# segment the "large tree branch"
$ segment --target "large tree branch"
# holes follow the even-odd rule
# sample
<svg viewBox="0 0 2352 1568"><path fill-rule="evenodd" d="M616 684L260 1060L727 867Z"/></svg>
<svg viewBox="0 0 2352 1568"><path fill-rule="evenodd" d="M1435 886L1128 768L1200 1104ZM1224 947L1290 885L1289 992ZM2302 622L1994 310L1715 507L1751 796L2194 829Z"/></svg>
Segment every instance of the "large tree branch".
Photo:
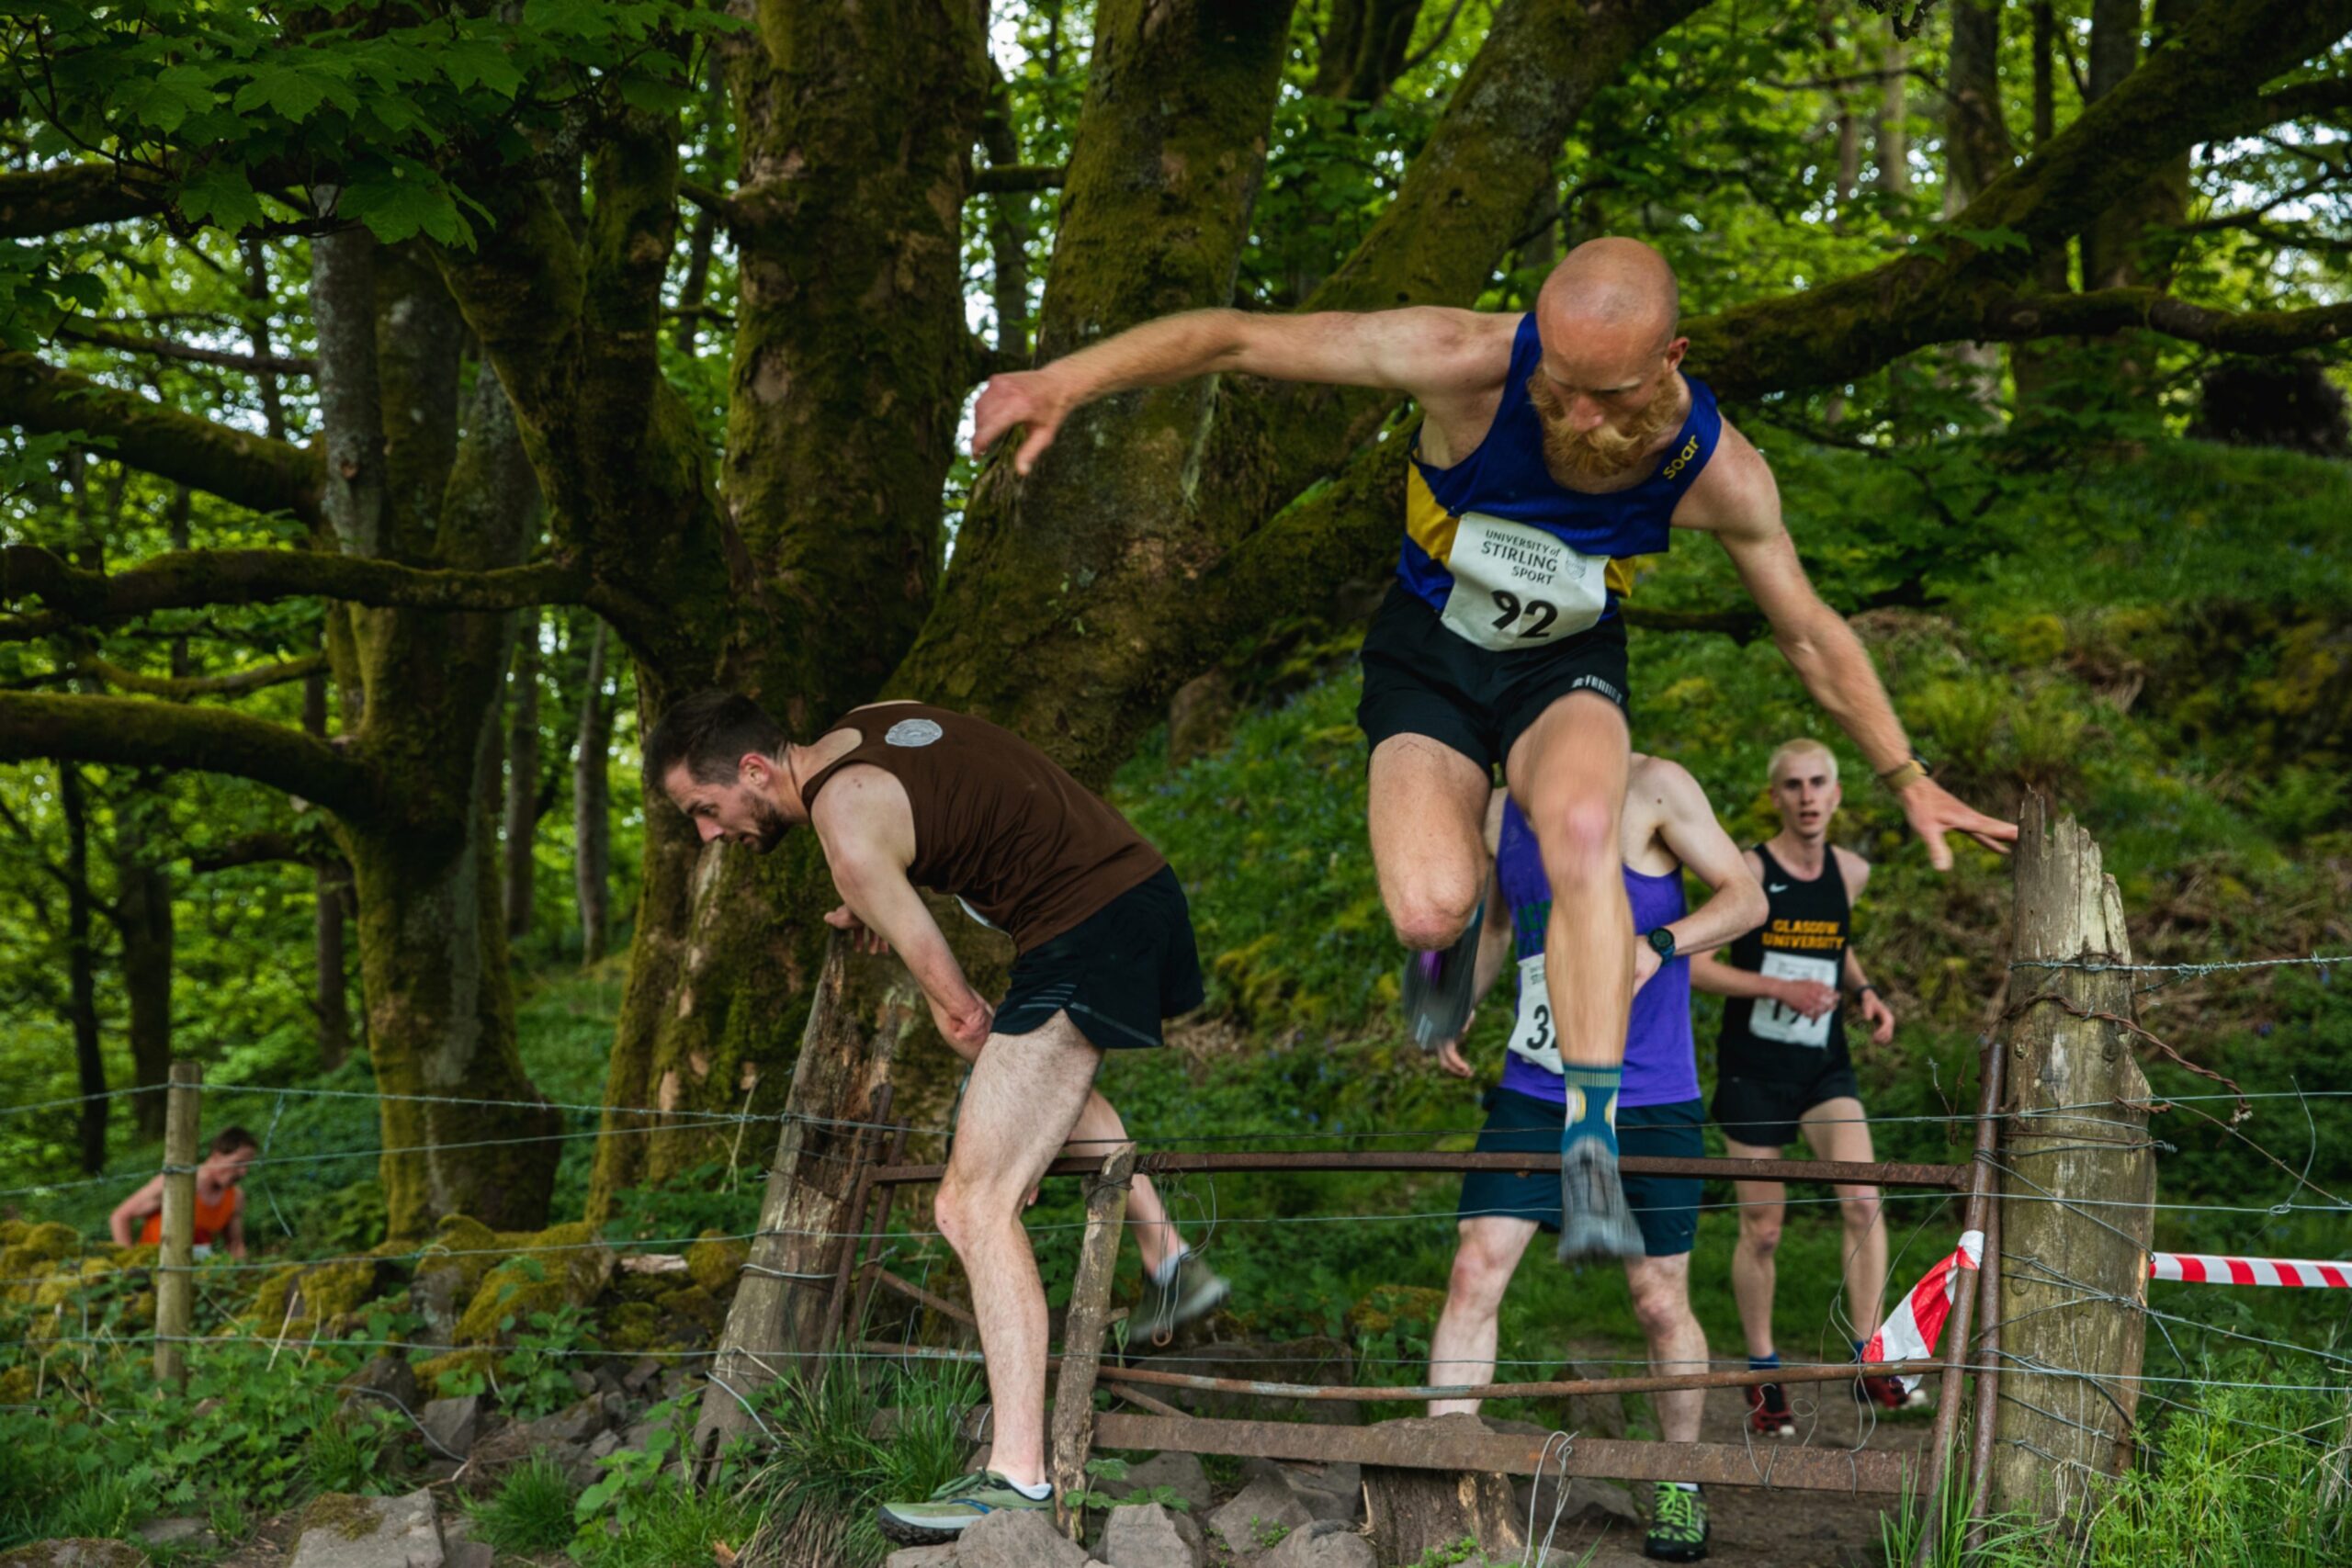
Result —
<svg viewBox="0 0 2352 1568"><path fill-rule="evenodd" d="M0 601L39 595L50 609L0 620L0 641L50 635L73 627L158 611L219 604L256 604L311 595L364 604L448 610L504 610L542 604L583 603L593 597L585 570L567 559L482 571L432 570L380 559L291 549L170 551L115 575L80 569L39 547L17 546L0 549Z"/></svg>
<svg viewBox="0 0 2352 1568"><path fill-rule="evenodd" d="M323 652L218 675L177 677L151 676L95 657L80 660L77 671L95 677L119 689L181 702L205 696L238 695L301 679L326 666Z"/></svg>
<svg viewBox="0 0 2352 1568"><path fill-rule="evenodd" d="M974 171L971 188L972 194L1014 194L1062 188L1067 180L1067 165L996 164Z"/></svg>
<svg viewBox="0 0 2352 1568"><path fill-rule="evenodd" d="M2352 333L2352 302L2290 310L2233 312L2199 306L2148 288L2122 288L2074 295L2022 294L1994 299L1984 308L1982 339L2019 339L2058 335L2103 335L2136 326L2229 353L2259 356L2341 343Z"/></svg>
<svg viewBox="0 0 2352 1568"><path fill-rule="evenodd" d="M2209 129L2207 141L2225 141L2254 134L2273 126L2310 118L2340 122L2352 115L2352 77L2336 77L2298 83L2245 100L2240 112L2219 115Z"/></svg>
<svg viewBox="0 0 2352 1568"><path fill-rule="evenodd" d="M312 358L256 355L197 347L160 338L115 333L102 328L60 325L56 334L59 338L121 351L202 364L254 373L316 376L318 363Z"/></svg>
<svg viewBox="0 0 2352 1568"><path fill-rule="evenodd" d="M106 442L109 452L131 466L262 513L287 513L305 522L316 522L322 478L320 457L311 449L247 433L174 410L145 397L109 388L18 351L0 349L0 420L37 434L81 432Z"/></svg>
<svg viewBox="0 0 2352 1568"><path fill-rule="evenodd" d="M200 874L255 863L293 863L325 867L347 867L347 861L322 834L277 831L257 831L204 848L190 847L187 856L191 871Z"/></svg>
<svg viewBox="0 0 2352 1568"><path fill-rule="evenodd" d="M164 195L152 186L126 184L113 164L74 164L44 170L0 175L0 238L28 238L151 214L164 206Z"/></svg>
<svg viewBox="0 0 2352 1568"><path fill-rule="evenodd" d="M295 729L229 709L106 696L0 694L0 761L51 757L123 766L206 771L246 778L319 804L351 820L380 815L386 804L371 773L330 744Z"/></svg>

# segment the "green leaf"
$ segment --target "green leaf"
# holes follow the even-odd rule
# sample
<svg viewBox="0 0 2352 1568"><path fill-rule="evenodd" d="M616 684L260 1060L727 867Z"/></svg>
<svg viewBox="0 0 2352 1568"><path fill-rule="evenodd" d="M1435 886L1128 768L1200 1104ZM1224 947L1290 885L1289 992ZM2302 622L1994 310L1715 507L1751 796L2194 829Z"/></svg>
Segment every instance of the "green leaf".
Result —
<svg viewBox="0 0 2352 1568"><path fill-rule="evenodd" d="M523 83L523 73L514 65L502 43L492 38L462 38L448 42L438 51L442 71L451 83L460 87L480 86L503 98L512 98Z"/></svg>
<svg viewBox="0 0 2352 1568"><path fill-rule="evenodd" d="M390 174L366 177L346 187L338 203L337 215L359 220L383 243L396 243L422 233L446 244L469 243L471 233L447 189L427 176L409 177L399 168Z"/></svg>
<svg viewBox="0 0 2352 1568"><path fill-rule="evenodd" d="M694 101L695 95L687 88L671 81L632 77L624 81L621 87L621 96L628 106L650 115L673 116L681 112Z"/></svg>
<svg viewBox="0 0 2352 1568"><path fill-rule="evenodd" d="M235 96L234 106L243 114L266 107L290 122L300 124L317 109L322 102L331 101L345 114L357 111L358 98L339 76L310 65L271 64L255 68L251 82Z"/></svg>
<svg viewBox="0 0 2352 1568"><path fill-rule="evenodd" d="M136 121L167 134L178 129L190 115L207 112L216 101L208 73L192 65L171 65L153 74L124 82L109 96L113 107L130 115Z"/></svg>
<svg viewBox="0 0 2352 1568"><path fill-rule="evenodd" d="M264 222L265 214L243 169L226 162L210 164L183 184L178 204L182 214L194 222L207 221L232 232Z"/></svg>

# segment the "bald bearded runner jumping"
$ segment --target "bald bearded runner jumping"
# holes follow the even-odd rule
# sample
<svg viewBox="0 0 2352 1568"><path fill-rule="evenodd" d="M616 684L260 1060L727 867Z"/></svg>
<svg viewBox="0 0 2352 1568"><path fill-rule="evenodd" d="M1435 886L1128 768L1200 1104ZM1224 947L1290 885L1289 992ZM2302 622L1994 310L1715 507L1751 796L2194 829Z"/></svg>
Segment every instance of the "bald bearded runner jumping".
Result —
<svg viewBox="0 0 2352 1568"><path fill-rule="evenodd" d="M1535 829L1552 897L1546 985L1575 1119L1563 1125L1561 1258L1641 1255L1644 1242L1622 1192L1613 1122L1634 968L1634 929L1620 871L1620 819L1631 754L1623 597L1630 558L1668 549L1672 528L1712 533L1724 547L1792 667L1900 800L1939 870L1951 863L1944 834L1960 830L2001 850L2016 829L1970 809L1927 776L1858 638L1814 592L1782 523L1776 486L1761 457L1720 413L1705 384L1682 377L1676 282L1665 259L1642 243L1618 237L1578 245L1545 280L1533 312L1501 314L1429 307L1283 316L1206 310L1147 322L1035 370L993 377L974 408L976 451L1024 426L1012 461L1025 475L1073 409L1105 394L1220 372L1391 389L1420 404L1396 581L1363 642L1361 722L1370 743L1369 830L1382 896L1398 936L1412 950L1407 997L1425 1047L1456 1031L1467 1006L1487 861L1480 829L1495 767Z"/></svg>

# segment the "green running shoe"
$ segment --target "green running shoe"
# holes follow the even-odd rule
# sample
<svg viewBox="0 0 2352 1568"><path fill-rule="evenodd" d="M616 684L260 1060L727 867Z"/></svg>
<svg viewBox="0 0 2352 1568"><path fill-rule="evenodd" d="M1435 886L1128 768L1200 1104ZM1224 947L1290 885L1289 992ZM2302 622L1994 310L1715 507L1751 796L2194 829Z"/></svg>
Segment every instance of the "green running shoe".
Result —
<svg viewBox="0 0 2352 1568"><path fill-rule="evenodd" d="M1644 1555L1653 1560L1676 1562L1696 1562L1708 1556L1709 1526L1707 1505L1702 1492L1663 1481L1655 1484L1652 1522L1645 1541Z"/></svg>
<svg viewBox="0 0 2352 1568"><path fill-rule="evenodd" d="M1021 1492L998 1472L989 1471L958 1476L937 1488L926 1501L884 1504L876 1510L879 1531L892 1542L917 1546L954 1542L971 1523L992 1512L1029 1510L1052 1514L1053 1497L1033 1498Z"/></svg>
<svg viewBox="0 0 2352 1568"><path fill-rule="evenodd" d="M1128 1346L1136 1349L1164 1343L1178 1328L1204 1315L1227 1298L1231 1284L1189 1249L1180 1255L1173 1279L1164 1286L1146 1275L1141 1294L1129 1324Z"/></svg>

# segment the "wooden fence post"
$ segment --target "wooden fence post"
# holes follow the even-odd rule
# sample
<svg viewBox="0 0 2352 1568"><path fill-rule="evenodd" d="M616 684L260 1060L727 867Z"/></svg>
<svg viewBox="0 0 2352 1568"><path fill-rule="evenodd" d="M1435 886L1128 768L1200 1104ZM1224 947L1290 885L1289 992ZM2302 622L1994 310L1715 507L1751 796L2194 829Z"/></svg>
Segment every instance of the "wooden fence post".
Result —
<svg viewBox="0 0 2352 1568"><path fill-rule="evenodd" d="M862 1027L851 986L849 937L837 933L830 939L800 1049L773 1162L769 1168L758 1229L732 1303L699 1412L694 1454L707 1467L729 1439L752 1431L755 1420L746 1402L782 1374L779 1351L811 1371L831 1347L820 1341L835 1292L858 1172L854 1161L875 1095L888 1081L895 1055L917 1012L908 987L896 983L885 993L872 1035Z"/></svg>
<svg viewBox="0 0 2352 1568"><path fill-rule="evenodd" d="M2146 1134L2148 1087L2132 1051L2133 976L2095 965L2132 962L2120 897L2091 837L2070 817L2051 822L2046 801L2028 796L2017 848L2014 961L2007 1017L2002 1174L2001 1382L1988 1497L1990 1511L2051 1520L2076 1512L2130 1460L2145 1335L2144 1297L2156 1173Z"/></svg>
<svg viewBox="0 0 2352 1568"><path fill-rule="evenodd" d="M1052 1416L1051 1450L1058 1522L1074 1540L1082 1537L1083 1510L1068 1500L1084 1488L1094 1425L1092 1400L1100 1356L1109 1315L1112 1287L1136 1151L1131 1143L1115 1148L1104 1160L1099 1175L1091 1179L1081 1250L1072 1285Z"/></svg>
<svg viewBox="0 0 2352 1568"><path fill-rule="evenodd" d="M158 1383L175 1389L186 1386L186 1342L192 1327L194 1210L197 1166L200 1143L202 1068L198 1063L176 1060L170 1064L166 1102L161 1248L158 1265L154 1370Z"/></svg>

